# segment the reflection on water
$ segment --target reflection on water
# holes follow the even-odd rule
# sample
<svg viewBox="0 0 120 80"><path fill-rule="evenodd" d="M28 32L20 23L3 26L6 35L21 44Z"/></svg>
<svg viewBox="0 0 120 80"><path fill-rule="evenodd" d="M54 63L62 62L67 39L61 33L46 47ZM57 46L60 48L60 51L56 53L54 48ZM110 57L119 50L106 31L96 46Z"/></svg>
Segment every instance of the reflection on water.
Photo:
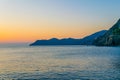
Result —
<svg viewBox="0 0 120 80"><path fill-rule="evenodd" d="M36 47L22 46L16 45L18 46L13 46L7 47L9 46L4 47L0 46L0 80L4 79L5 80L49 80L119 80L120 78L120 47L105 47L85 46L44 46Z"/></svg>

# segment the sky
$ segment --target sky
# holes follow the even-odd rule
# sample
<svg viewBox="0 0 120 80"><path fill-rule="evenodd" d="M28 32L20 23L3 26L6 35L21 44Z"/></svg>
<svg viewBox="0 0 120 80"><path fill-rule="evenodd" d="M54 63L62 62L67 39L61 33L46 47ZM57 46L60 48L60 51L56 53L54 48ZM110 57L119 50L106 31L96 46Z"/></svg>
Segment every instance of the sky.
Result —
<svg viewBox="0 0 120 80"><path fill-rule="evenodd" d="M120 0L0 0L0 43L15 42L32 42L39 39L49 39L54 37L59 38L70 38L68 37L77 38L81 38L88 35L101 30L108 29L120 18Z"/></svg>

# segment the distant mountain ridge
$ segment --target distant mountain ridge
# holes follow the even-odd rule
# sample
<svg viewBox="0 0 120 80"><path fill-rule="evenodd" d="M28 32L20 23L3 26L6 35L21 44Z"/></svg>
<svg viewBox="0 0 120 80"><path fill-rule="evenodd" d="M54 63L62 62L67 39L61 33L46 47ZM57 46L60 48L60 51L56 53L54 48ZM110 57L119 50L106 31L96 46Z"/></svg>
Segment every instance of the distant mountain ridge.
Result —
<svg viewBox="0 0 120 80"><path fill-rule="evenodd" d="M54 38L52 38L48 40L38 40L31 44L30 45L30 46L34 46L45 45L80 45L80 43L81 39L67 38L60 39Z"/></svg>
<svg viewBox="0 0 120 80"><path fill-rule="evenodd" d="M120 19L119 19L116 24L115 24L108 30L103 30L90 35L85 37L81 39L67 38L60 39L54 38L47 40L38 40L31 44L30 45L30 46L34 46L47 45L89 45L104 46L120 46Z"/></svg>
<svg viewBox="0 0 120 80"><path fill-rule="evenodd" d="M99 46L120 46L120 18L106 33L102 36L98 38L94 41L94 45Z"/></svg>
<svg viewBox="0 0 120 80"><path fill-rule="evenodd" d="M93 45L94 40L99 37L104 35L106 31L107 30L103 30L98 32L97 32L93 34L83 38L84 39L80 39L68 38L59 39L55 38L52 38L48 40L37 40L33 43L29 45L31 46L35 46L46 45Z"/></svg>

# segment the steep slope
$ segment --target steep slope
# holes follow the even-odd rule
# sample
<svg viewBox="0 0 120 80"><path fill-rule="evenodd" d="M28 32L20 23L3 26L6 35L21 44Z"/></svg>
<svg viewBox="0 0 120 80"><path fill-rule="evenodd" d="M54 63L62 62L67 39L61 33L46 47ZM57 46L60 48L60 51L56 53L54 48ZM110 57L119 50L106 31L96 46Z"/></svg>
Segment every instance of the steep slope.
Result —
<svg viewBox="0 0 120 80"><path fill-rule="evenodd" d="M85 37L81 40L81 44L84 45L93 45L94 40L101 36L103 36L107 31L108 30L104 30L97 32Z"/></svg>
<svg viewBox="0 0 120 80"><path fill-rule="evenodd" d="M104 35L100 37L95 40L94 44L98 46L120 46L120 19L119 19L116 24L111 27L105 34L106 35Z"/></svg>

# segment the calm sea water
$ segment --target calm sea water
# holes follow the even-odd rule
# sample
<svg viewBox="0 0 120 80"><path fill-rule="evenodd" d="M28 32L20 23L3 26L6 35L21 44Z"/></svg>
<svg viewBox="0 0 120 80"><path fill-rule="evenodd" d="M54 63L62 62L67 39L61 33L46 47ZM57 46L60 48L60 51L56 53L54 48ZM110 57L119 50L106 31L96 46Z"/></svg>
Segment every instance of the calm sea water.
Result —
<svg viewBox="0 0 120 80"><path fill-rule="evenodd" d="M120 47L104 47L86 46L41 46L31 47L27 45L0 45L0 80L120 80Z"/></svg>

